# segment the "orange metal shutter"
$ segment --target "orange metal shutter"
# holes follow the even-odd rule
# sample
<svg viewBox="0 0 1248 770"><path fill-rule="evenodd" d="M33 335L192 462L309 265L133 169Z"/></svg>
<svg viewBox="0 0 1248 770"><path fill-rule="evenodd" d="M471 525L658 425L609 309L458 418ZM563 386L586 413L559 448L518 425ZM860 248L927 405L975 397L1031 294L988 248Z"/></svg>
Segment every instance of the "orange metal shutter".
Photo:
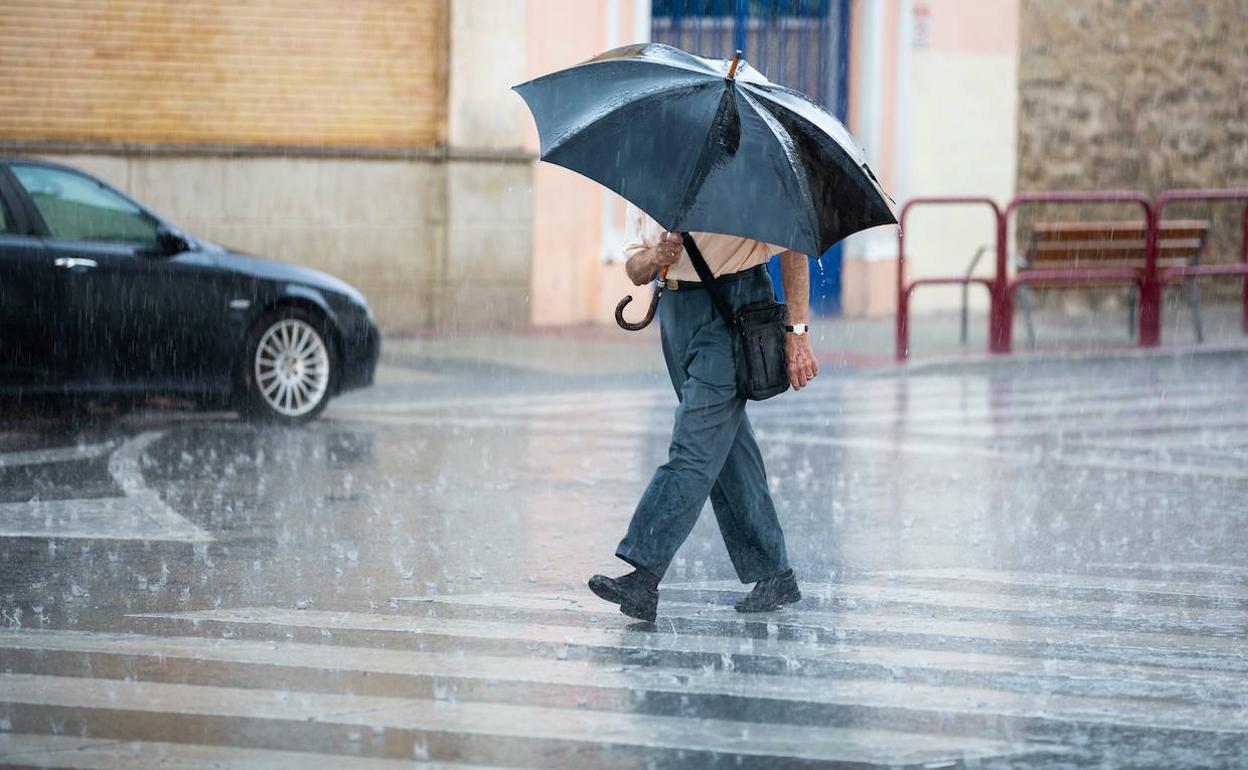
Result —
<svg viewBox="0 0 1248 770"><path fill-rule="evenodd" d="M441 144L444 137L446 0L276 0L189 2L171 0L0 0L0 140L214 145L423 148Z"/></svg>

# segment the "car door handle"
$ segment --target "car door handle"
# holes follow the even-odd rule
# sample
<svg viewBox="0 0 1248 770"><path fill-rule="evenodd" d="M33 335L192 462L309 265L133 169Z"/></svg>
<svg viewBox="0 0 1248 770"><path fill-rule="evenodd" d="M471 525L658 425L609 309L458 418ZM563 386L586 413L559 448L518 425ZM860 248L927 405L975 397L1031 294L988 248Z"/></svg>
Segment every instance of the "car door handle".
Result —
<svg viewBox="0 0 1248 770"><path fill-rule="evenodd" d="M87 258L69 257L55 258L54 265L66 269L83 268L94 268L99 265L95 260Z"/></svg>

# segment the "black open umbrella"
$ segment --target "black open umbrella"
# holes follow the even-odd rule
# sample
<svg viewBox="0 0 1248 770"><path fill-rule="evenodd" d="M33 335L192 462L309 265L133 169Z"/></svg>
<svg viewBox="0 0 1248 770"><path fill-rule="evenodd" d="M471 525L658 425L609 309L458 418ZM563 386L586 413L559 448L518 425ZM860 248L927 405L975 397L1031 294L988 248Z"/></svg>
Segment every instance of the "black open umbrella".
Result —
<svg viewBox="0 0 1248 770"><path fill-rule="evenodd" d="M650 43L620 47L568 68L514 87L534 115L540 135L542 159L585 175L637 205L670 232L701 231L743 236L817 256L845 236L873 226L897 223L888 200L847 129L833 115L802 93L773 84L739 58L729 61L704 58L667 45Z"/></svg>
<svg viewBox="0 0 1248 770"><path fill-rule="evenodd" d="M652 43L619 47L575 66L514 87L534 114L541 140L541 158L594 179L644 210L669 231L703 231L738 235L784 246L807 255L818 255L847 235L872 226L897 223L888 201L847 129L831 113L801 93L773 84L742 60L732 73L733 62L700 57L670 46Z"/></svg>

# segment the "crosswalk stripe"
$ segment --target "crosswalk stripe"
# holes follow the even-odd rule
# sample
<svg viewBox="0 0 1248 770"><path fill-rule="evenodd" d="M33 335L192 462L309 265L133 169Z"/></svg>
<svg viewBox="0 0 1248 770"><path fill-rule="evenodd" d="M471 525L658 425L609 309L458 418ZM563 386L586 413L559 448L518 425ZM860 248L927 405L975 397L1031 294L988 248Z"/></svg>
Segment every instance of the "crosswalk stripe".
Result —
<svg viewBox="0 0 1248 770"><path fill-rule="evenodd" d="M1248 430L1228 429L1185 430L1173 436L1156 436L1150 437L1149 449L1175 452L1182 451L1211 450L1221 453L1238 448L1248 446ZM1112 449L1138 448L1137 444L1119 437L1112 439L1085 439L1080 441L1080 446ZM1231 451L1232 456L1237 453Z"/></svg>
<svg viewBox="0 0 1248 770"><path fill-rule="evenodd" d="M1191 599L1230 603L1235 602L1248 603L1248 586L1226 585L1214 585L1204 582L1185 582L1076 574L1050 574L963 568L937 568L883 571L874 573L875 577L894 582L945 581L966 587L991 585L1002 587L1016 587L1043 590L1092 590L1145 598Z"/></svg>
<svg viewBox="0 0 1248 770"><path fill-rule="evenodd" d="M466 742L459 747L463 760L496 763L521 750L553 758L609 745L659 756L676 751L687 757L735 756L776 762L857 763L872 765L896 765L1058 752L1054 746L866 729L768 724L763 726L717 719L688 720L682 717L460 701L434 701L392 697L273 691L224 687L0 673L0 692L8 703L37 708L34 717L61 709L91 709L97 712L144 714L150 732L162 724L169 733L196 717L239 719L272 726L264 732L285 745L264 748L290 748L329 728L381 730L387 734L382 750L393 754L396 734L418 741L436 733L486 737L490 740Z"/></svg>
<svg viewBox="0 0 1248 770"><path fill-rule="evenodd" d="M848 639L851 635L862 640L889 638L911 645L946 647L950 645L980 646L987 649L1002 648L1020 654L1086 657L1156 663L1169 666L1201 668L1213 665L1248 671L1248 650L1239 638L1182 635L1160 632L1095 629L1002 622L998 620L972 621L924 617L911 614L864 611L841 613L806 610L780 614L770 621L799 633L805 631L820 640ZM570 615L614 615L612 608L604 603L586 604L556 595L524 594L459 594L450 596L402 597L399 601L470 605L512 610L555 611ZM729 606L666 601L661 603L662 617L685 620L716 620L729 623L750 622Z"/></svg>
<svg viewBox="0 0 1248 770"><path fill-rule="evenodd" d="M1191 576L1197 576L1206 583L1216 583L1227 582L1242 585L1248 585L1248 566L1236 564L1215 564L1200 562L1169 562L1165 563L1143 562L1112 563L1107 562L1092 562L1083 566L1098 573L1133 578L1145 576L1145 579L1164 580L1175 578L1188 582L1192 581Z"/></svg>
<svg viewBox="0 0 1248 770"><path fill-rule="evenodd" d="M79 444L70 446L0 453L0 468L8 468L32 465L39 465L95 459L107 455L114 445L112 441L92 444Z"/></svg>
<svg viewBox="0 0 1248 770"><path fill-rule="evenodd" d="M146 681L165 681L169 675L134 666L101 672L103 656L157 659L164 663L193 661L195 666L179 668L221 685L240 679L250 688L267 677L304 691L281 670L302 669L323 674L337 682L339 672L397 675L420 680L436 692L440 681L444 700L461 698L460 683L479 684L470 694L501 702L509 697L531 705L551 706L580 699L588 706L595 692L617 694L605 702L616 707L663 694L690 699L712 695L746 701L768 701L774 713L778 704L807 704L807 712L819 705L890 714L895 728L898 715L909 718L908 727L918 727L934 712L972 716L990 715L1035 724L1101 723L1127 728L1197 732L1248 732L1248 711L1205 704L1169 704L1166 708L1121 697L1082 697L1047 693L1039 703L1033 694L981 688L861 679L840 679L832 686L818 679L763 674L711 672L660 667L630 668L579 661L528 658L519 666L514 658L458 654L366 649L324 645L150 637L135 635L40 631L0 634L0 649L44 653L36 658L12 657L13 673L31 673L27 667L58 651L89 654L94 679L118 679L120 671L143 671L136 677ZM245 665L232 674L214 668L203 670L208 662ZM364 695L359 688L370 681L367 677L346 682L353 694ZM394 680L386 679L377 686L394 689ZM525 687L512 691L504 685L517 682ZM556 692L544 697L539 686Z"/></svg>
<svg viewBox="0 0 1248 770"><path fill-rule="evenodd" d="M1168 697L1217 698L1241 698L1243 674L1205 669L1188 669L1135 663L1129 666L1092 660L1014 656L993 652L899 647L842 640L829 647L810 642L769 637L727 639L682 631L678 633L576 628L542 622L460 622L453 625L423 623L407 616L383 616L352 613L323 613L318 617L274 611L243 611L214 620L189 619L194 628L210 622L219 633L232 634L243 628L272 626L287 632L299 629L342 635L350 632L394 634L424 645L426 640L445 639L447 648L469 650L477 640L493 653L575 657L581 652L607 653L652 664L662 661L679 661L679 665L720 667L732 670L783 670L806 675L885 675L920 681L944 681L946 677L928 669L950 672L949 680L978 682L1003 681L1015 686L1081 694L1096 694L1116 690L1141 693L1164 692ZM150 621L176 623L181 614L145 615Z"/></svg>
<svg viewBox="0 0 1248 770"><path fill-rule="evenodd" d="M282 751L180 743L87 738L53 735L0 733L0 764L62 769L101 770L170 770L174 768L212 768L216 770L303 770L332 767L336 770L412 770L412 760L405 760L307 753L302 751ZM446 764L439 762L421 762L420 770L492 770L483 765ZM493 770L500 770L501 766L491 766Z"/></svg>
<svg viewBox="0 0 1248 770"><path fill-rule="evenodd" d="M803 612L778 617L771 621L791 635L803 635L809 643L784 642L783 654L809 654L821 643L879 644L944 649L952 646L984 651L1195 669L1217 668L1230 671L1248 671L1248 654L1238 640L1219 637L1196 637L1136 632L1119 632L958 621L933 623L930 619L912 616L859 614L849 617ZM210 623L245 626L279 626L348 631L394 633L463 640L472 638L500 642L525 640L551 644L604 644L610 647L653 645L667 642L663 633L614 631L589 626L595 617L617 617L610 610L565 602L562 613L552 613L543 622L518 626L510 623L459 618L423 617L247 608L136 615L132 617L179 623ZM665 603L665 620L722 622L728 634L743 622L733 609ZM706 636L697 641L702 652L754 654L781 640ZM505 606L511 611L550 611L549 596L511 599ZM486 595L460 595L448 601L463 603L498 601ZM676 634L679 644L689 646L693 641Z"/></svg>
<svg viewBox="0 0 1248 770"><path fill-rule="evenodd" d="M926 431L932 435L949 436L957 435L974 438L1025 439L1061 432L1077 436L1105 436L1141 432L1153 434L1169 431L1190 431L1211 428L1240 429L1248 426L1248 420L1228 416L1224 413L1203 417L1180 411L1173 414L1123 416L1113 419L1105 419L1095 414L1085 415L1064 424L1015 425L1011 424L935 428Z"/></svg>
<svg viewBox="0 0 1248 770"><path fill-rule="evenodd" d="M946 611L952 613L971 611L993 614L1005 618L1030 618L1037 623L1067 624L1072 623L1113 627L1117 622L1137 628L1177 633L1216 634L1248 634L1248 610L1226 610L1118 601L1114 602L1061 597L1005 595L973 591L941 590L918 587L850 583L821 585L803 582L804 606L809 608L840 609L845 612L877 606L905 605L929 612ZM718 595L742 596L742 585L733 581L711 581L698 583L663 583L663 595L676 598L689 597L701 599Z"/></svg>
<svg viewBox="0 0 1248 770"><path fill-rule="evenodd" d="M1103 451L1059 451L1050 458L1069 466L1136 473L1148 473L1161 475L1199 477L1233 480L1248 480L1248 467L1241 463L1236 462L1220 465L1208 462L1188 463L1177 462L1159 455L1150 449L1142 449L1128 457L1115 457ZM1217 458L1225 463L1225 456Z"/></svg>
<svg viewBox="0 0 1248 770"><path fill-rule="evenodd" d="M729 581L665 584L657 626L638 625L586 594L498 593L398 597L396 613L251 607L128 615L127 633L38 630L0 631L0 702L9 702L10 731L41 732L74 714L91 714L91 724L151 726L118 737L158 744L207 719L213 730L197 741L245 751L339 751L345 731L386 736L362 752L365 757L404 758L395 745L419 745L435 734L475 749L458 760L491 763L592 751L596 766L605 747L662 759L731 756L747 765L796 762L794 748L842 730L841 740L819 744L813 764L846 762L846 745L867 765L899 764L895 747L936 737L932 762L966 761L959 749L986 751L972 756L1062 760L1059 745L1101 740L1219 743L1227 752L1248 751L1248 651L1240 642L1248 609L1238 577L1214 565L1189 565L1187 580L1140 579L1107 565L1083 576L965 568L886 571L841 584L805 584L807 599L783 612L743 617L727 603L743 589ZM244 724L246 736L269 736L259 743L231 739ZM527 725L523 732L496 728L500 721ZM84 671L84 678L67 683L66 671ZM490 751L471 738L487 736Z"/></svg>

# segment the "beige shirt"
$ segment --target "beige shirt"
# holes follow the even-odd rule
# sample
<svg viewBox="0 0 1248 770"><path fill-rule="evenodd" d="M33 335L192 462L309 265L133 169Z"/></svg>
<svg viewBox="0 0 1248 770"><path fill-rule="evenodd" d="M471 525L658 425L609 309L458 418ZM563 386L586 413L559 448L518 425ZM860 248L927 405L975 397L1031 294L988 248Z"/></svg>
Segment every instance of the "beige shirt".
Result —
<svg viewBox="0 0 1248 770"><path fill-rule="evenodd" d="M712 273L717 276L739 272L767 262L772 255L784 252L785 248L742 237L712 233L692 232L692 236ZM625 238L623 252L626 259L653 248L659 243L665 231L658 223L638 208L630 204L627 208ZM700 280L687 253L683 249L679 260L669 268L667 278L694 281Z"/></svg>

